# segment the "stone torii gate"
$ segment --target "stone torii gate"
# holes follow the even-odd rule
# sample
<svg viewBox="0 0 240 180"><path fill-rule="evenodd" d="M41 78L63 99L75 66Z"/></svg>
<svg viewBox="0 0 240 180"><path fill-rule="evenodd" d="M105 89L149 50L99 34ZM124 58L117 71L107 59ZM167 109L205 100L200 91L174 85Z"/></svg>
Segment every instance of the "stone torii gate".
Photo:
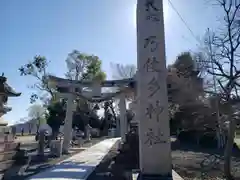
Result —
<svg viewBox="0 0 240 180"><path fill-rule="evenodd" d="M132 87L135 80L131 78L130 79L116 80L105 81L101 82L101 84L97 82L87 81L70 80L53 76L49 76L49 85L57 88L57 90L60 94L60 96L67 99L67 107L64 127L64 131L63 152L68 154L68 151L72 137L72 118L74 107L74 100L78 97L85 99L91 102L100 102L109 99L113 97L118 97L120 100L119 104L120 110L120 131L121 137L123 142L125 142L125 134L127 133L127 129L128 125L127 126L126 111L126 90ZM121 89L117 92L111 93L102 93L101 90L102 87L117 87ZM92 92L91 93L84 91L84 88L91 88Z"/></svg>

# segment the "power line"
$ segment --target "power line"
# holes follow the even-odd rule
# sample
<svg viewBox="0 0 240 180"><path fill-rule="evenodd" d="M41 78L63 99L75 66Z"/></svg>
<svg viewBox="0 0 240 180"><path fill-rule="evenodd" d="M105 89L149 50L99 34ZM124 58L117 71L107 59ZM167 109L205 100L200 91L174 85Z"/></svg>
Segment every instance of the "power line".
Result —
<svg viewBox="0 0 240 180"><path fill-rule="evenodd" d="M198 38L197 38L187 23L176 8L171 1L172 0L168 0L169 3L172 8L176 13L184 24L194 38L197 42L199 42Z"/></svg>

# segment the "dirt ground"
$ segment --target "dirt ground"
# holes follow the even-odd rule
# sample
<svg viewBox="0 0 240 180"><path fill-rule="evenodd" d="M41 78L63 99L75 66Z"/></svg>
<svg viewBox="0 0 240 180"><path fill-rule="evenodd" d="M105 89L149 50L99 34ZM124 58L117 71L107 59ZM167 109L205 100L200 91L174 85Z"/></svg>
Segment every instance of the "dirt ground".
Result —
<svg viewBox="0 0 240 180"><path fill-rule="evenodd" d="M186 146L181 145L176 147L172 146L172 157L173 169L185 180L190 180L198 178L198 180L219 180L223 179L223 159L223 152L217 149L203 149L196 147L190 146ZM129 164L129 160L125 159L121 160L122 163L116 163L115 160L120 155L115 145L110 151L99 166L95 170L90 176L87 180L125 180L126 169L125 167ZM31 175L39 172L44 170L61 161L67 158L72 155L66 155L62 157L55 159L51 159L47 162L37 163L32 163L25 177L18 177L18 179L25 179ZM232 167L236 180L240 180L240 152L234 152L232 160L233 167ZM219 162L217 163L212 163L212 166L206 165L212 162L214 155L218 156ZM201 163L205 160L206 162L202 167ZM95 144L101 140L97 140L92 143ZM75 154L80 151L76 151ZM89 144L85 146L90 146Z"/></svg>
<svg viewBox="0 0 240 180"><path fill-rule="evenodd" d="M176 142L172 142L172 161L174 170L176 170L180 175L186 179L191 179L198 178L202 180L205 179L207 180L212 179L210 180L219 179L224 179L223 171L224 163L224 150L218 149L205 148L201 148L197 146L191 145L181 145ZM240 179L240 152L238 149L234 149L232 153L232 173L236 179Z"/></svg>
<svg viewBox="0 0 240 180"><path fill-rule="evenodd" d="M185 180L191 180L195 179L202 180L219 180L224 179L223 174L223 163L222 156L223 152L215 149L210 150L204 149L198 149L200 148L185 146L187 147L183 147L176 149L176 148L172 150L172 157L173 169ZM97 167L92 175L87 180L125 180L126 169L125 168L129 162L125 159L123 164L118 163L114 161L119 154L119 153L115 146L104 159L101 164ZM236 180L240 180L240 156L238 153L234 153L234 157L232 158L234 173ZM211 160L216 154L218 161L211 166L207 165L209 163L213 161ZM201 166L204 159L206 163Z"/></svg>
<svg viewBox="0 0 240 180"><path fill-rule="evenodd" d="M47 169L52 167L56 164L72 156L77 153L81 152L82 151L86 148L90 147L95 144L103 140L106 137L101 137L103 138L93 138L91 141L91 142L83 144L82 148L78 148L74 147L70 148L70 154L61 156L62 157L56 158L51 157L51 155L47 154L45 154L46 159L44 160L39 160L39 159L36 155L32 155L32 160L29 167L25 173L21 176L8 176L7 180L16 180L16 179L20 180L24 180L35 174L39 173ZM15 169L17 169L17 167L12 167L10 171L7 173L11 174L15 174ZM26 147L31 145L32 141L31 143L26 143Z"/></svg>

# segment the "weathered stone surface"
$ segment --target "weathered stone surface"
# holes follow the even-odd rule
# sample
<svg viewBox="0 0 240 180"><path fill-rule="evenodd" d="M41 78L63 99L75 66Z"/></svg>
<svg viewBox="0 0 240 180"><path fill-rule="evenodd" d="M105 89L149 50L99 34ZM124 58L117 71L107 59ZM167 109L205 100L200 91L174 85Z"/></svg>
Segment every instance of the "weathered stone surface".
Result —
<svg viewBox="0 0 240 180"><path fill-rule="evenodd" d="M14 164L14 160L10 160L6 161L0 162L0 171L6 170L7 169L13 165Z"/></svg>
<svg viewBox="0 0 240 180"><path fill-rule="evenodd" d="M8 160L11 159L9 160L13 159L14 155L15 157L16 151L11 151L9 152L4 152L0 153L0 162L3 161Z"/></svg>
<svg viewBox="0 0 240 180"><path fill-rule="evenodd" d="M171 178L157 177L154 179L154 177L151 179L152 178L146 179L141 179L140 175L138 174L140 173L132 173L132 180L179 180L183 180L183 178L173 170L172 171L172 177Z"/></svg>
<svg viewBox="0 0 240 180"><path fill-rule="evenodd" d="M50 146L50 150L52 155L59 157L62 155L62 144L63 144L62 140L52 140Z"/></svg>
<svg viewBox="0 0 240 180"><path fill-rule="evenodd" d="M4 143L0 143L0 152L12 151L13 150L18 146L18 143L14 142L8 142Z"/></svg>
<svg viewBox="0 0 240 180"><path fill-rule="evenodd" d="M170 128L169 123L168 110L167 79L167 75L165 51L164 26L163 11L163 0L148 1L144 0L137 0L137 55L138 53L137 66L138 71L137 74L137 109L136 118L139 119L140 159L140 168L142 174L154 174L163 175L170 174L172 169L171 156Z"/></svg>

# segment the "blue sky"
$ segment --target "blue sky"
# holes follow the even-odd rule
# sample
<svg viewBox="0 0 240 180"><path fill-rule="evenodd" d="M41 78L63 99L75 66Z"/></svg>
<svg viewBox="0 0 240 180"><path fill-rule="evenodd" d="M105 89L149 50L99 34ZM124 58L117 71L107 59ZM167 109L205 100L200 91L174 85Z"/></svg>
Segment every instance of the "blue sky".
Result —
<svg viewBox="0 0 240 180"><path fill-rule="evenodd" d="M22 96L9 99L9 105L14 109L3 117L10 123L17 122L19 119L27 116L27 109L29 106L29 98L32 91L27 86L34 82L34 79L25 77L19 77L18 68L29 61L36 55L42 55L47 57L51 62L48 70L58 76L62 76L66 71L65 60L68 54L74 49L99 56L103 63L102 69L107 72L108 78L112 78L112 70L109 63L136 64L136 41L135 16L136 0L43 0L39 1L25 0L0 0L0 73L3 71L8 78L8 83L18 91L22 92ZM197 42L173 9L169 4L167 0L164 0L166 45L167 63L171 63L180 52L196 49ZM201 37L207 28L214 28L217 26L216 19L216 8L214 8L205 0L180 0L170 0L173 4L192 30L196 36Z"/></svg>

